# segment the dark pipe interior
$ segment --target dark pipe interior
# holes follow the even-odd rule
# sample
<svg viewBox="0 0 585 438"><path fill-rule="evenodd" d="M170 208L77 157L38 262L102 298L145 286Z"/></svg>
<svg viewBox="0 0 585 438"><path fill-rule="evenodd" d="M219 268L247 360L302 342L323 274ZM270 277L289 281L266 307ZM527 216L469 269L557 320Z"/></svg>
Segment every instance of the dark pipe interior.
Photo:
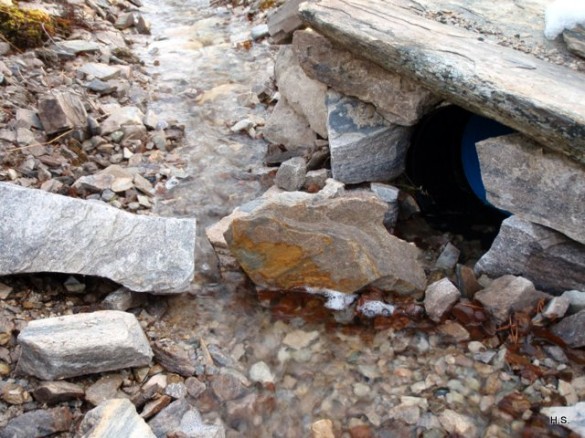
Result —
<svg viewBox="0 0 585 438"><path fill-rule="evenodd" d="M486 138L513 132L510 128L488 119L478 116L457 106L447 106L438 109L426 116L416 127L407 159L407 176L417 189L415 197L427 221L435 228L460 234L471 239L481 239L483 244L488 248L497 232L501 222L508 214L498 210L476 195L469 182L470 154L469 144L472 145L471 155L475 155L474 143ZM477 177L473 183L476 193L479 168L477 166ZM465 152L465 167L462 158L462 151Z"/></svg>

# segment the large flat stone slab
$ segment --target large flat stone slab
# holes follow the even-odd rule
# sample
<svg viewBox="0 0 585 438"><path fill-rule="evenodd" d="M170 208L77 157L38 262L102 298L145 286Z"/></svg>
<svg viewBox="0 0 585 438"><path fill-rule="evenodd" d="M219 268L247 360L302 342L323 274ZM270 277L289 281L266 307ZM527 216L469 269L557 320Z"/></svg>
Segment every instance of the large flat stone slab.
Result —
<svg viewBox="0 0 585 438"><path fill-rule="evenodd" d="M307 30L294 32L293 41L293 48L301 66L309 77L324 83L338 91L349 96L353 96L365 102L373 104L381 115L390 122L406 126L414 125L420 118L434 107L441 99L416 83L398 74L392 73L369 61L359 57L347 50L335 45L325 37L313 31Z"/></svg>
<svg viewBox="0 0 585 438"><path fill-rule="evenodd" d="M101 202L89 202L0 182L0 215L3 219L0 223L0 275L39 272L56 272L97 276L109 278L135 291L149 291L159 293L169 293L187 290L194 274L195 234L196 223L194 219L181 219L134 215L111 207Z"/></svg>
<svg viewBox="0 0 585 438"><path fill-rule="evenodd" d="M21 348L21 353L17 366L17 373L32 375L42 380L54 380L126 368L144 366L149 364L153 354L146 337L135 315L124 312L110 310L48 318L32 321L20 332L17 341Z"/></svg>
<svg viewBox="0 0 585 438"><path fill-rule="evenodd" d="M494 278L507 274L520 275L532 281L538 289L553 293L561 293L568 290L585 290L585 247L560 233L548 228L522 219L515 215L503 221L499 233L488 252L477 262L475 269L478 274L485 274Z"/></svg>
<svg viewBox="0 0 585 438"><path fill-rule="evenodd" d="M383 225L383 218L388 206L374 195L366 193L347 194L336 198L323 200L300 192L287 192L276 196L246 216L234 218L225 235L228 246L244 270L255 283L263 287L289 290L302 287L325 288L351 294L370 283L383 290L407 294L421 292L426 287L426 277L418 259L420 252L416 247L389 234Z"/></svg>
<svg viewBox="0 0 585 438"><path fill-rule="evenodd" d="M344 183L351 184L365 182L390 180L398 176L405 170L406 154L410 138L410 128L390 123L377 112L374 106L330 90L327 95L329 144L331 157L331 167L333 178Z"/></svg>
<svg viewBox="0 0 585 438"><path fill-rule="evenodd" d="M539 144L518 134L485 139L477 144L477 150L488 201L497 207L518 215L530 221L552 228L585 245L585 167L574 162L559 154L543 150Z"/></svg>

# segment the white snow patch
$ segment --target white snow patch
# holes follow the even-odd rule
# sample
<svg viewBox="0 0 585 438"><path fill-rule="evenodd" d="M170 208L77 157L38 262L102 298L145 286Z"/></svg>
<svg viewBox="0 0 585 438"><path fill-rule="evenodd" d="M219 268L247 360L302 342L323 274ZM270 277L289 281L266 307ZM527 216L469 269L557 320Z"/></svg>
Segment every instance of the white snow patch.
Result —
<svg viewBox="0 0 585 438"><path fill-rule="evenodd" d="M546 38L550 40L555 39L564 29L571 29L580 24L585 24L585 1L581 0L557 0L548 6L545 12L545 29L544 33Z"/></svg>
<svg viewBox="0 0 585 438"><path fill-rule="evenodd" d="M329 309L338 311L343 310L347 308L357 299L357 295L353 294L349 294L325 288L312 288L306 287L308 293L321 295L327 298L327 300L324 306Z"/></svg>
<svg viewBox="0 0 585 438"><path fill-rule="evenodd" d="M356 309L368 318L372 318L379 315L385 316L389 316L393 314L395 309L395 306L385 303L381 301L367 301Z"/></svg>

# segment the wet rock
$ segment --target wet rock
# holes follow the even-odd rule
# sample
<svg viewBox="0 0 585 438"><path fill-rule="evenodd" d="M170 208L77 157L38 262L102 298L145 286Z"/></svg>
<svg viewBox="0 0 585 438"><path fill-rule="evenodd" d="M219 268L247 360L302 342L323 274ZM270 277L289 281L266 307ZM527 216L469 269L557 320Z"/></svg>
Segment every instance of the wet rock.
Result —
<svg viewBox="0 0 585 438"><path fill-rule="evenodd" d="M117 393L124 380L122 376L116 374L112 375L108 375L103 377L87 388L85 398L88 402L95 406L107 400L116 398Z"/></svg>
<svg viewBox="0 0 585 438"><path fill-rule="evenodd" d="M0 430L0 438L19 438L42 437L51 435L56 433L69 431L72 425L73 419L73 415L68 407L60 407L46 410L34 410L20 415L10 420L6 426Z"/></svg>
<svg viewBox="0 0 585 438"><path fill-rule="evenodd" d="M511 275L505 275L495 280L486 288L476 293L475 297L496 320L500 324L508 320L509 315L513 311L529 311L534 308L539 300L543 298L551 298L548 294L536 290L532 282L522 277L518 277Z"/></svg>
<svg viewBox="0 0 585 438"><path fill-rule="evenodd" d="M568 50L572 53L585 59L585 29L582 25L578 25L572 29L568 29L564 30L562 34L563 38Z"/></svg>
<svg viewBox="0 0 585 438"><path fill-rule="evenodd" d="M384 290L408 293L424 290L426 280L425 275L417 259L419 252L417 248L389 234L381 223L387 206L372 194L358 193L320 201L318 196L294 192L286 192L276 196L248 215L234 219L225 235L230 250L249 277L258 285L288 290L298 287L310 287L332 289L340 292L351 293L370 283Z"/></svg>
<svg viewBox="0 0 585 438"><path fill-rule="evenodd" d="M287 0L284 4L268 17L267 23L270 35L276 44L281 44L290 41L293 32L304 25L298 15L298 6L304 0Z"/></svg>
<svg viewBox="0 0 585 438"><path fill-rule="evenodd" d="M315 145L316 137L315 132L311 129L307 120L303 115L297 113L290 105L284 97L281 97L269 117L264 128L263 133L264 138L269 142L275 145L283 145L284 151L277 147L272 150L269 149L266 159L267 164L274 164L282 162L292 157L298 156L302 156Z"/></svg>
<svg viewBox="0 0 585 438"><path fill-rule="evenodd" d="M82 399L85 393L84 389L79 385L73 383L62 381L52 381L48 382L41 382L33 392L34 399L39 402L49 404L54 404L75 399Z"/></svg>
<svg viewBox="0 0 585 438"><path fill-rule="evenodd" d="M196 371L195 362L195 352L193 347L186 345L173 342L169 340L164 339L159 341L154 342L152 346L156 361L169 371L174 372L180 375L187 377L194 375Z"/></svg>
<svg viewBox="0 0 585 438"><path fill-rule="evenodd" d="M52 95L41 98L38 104L38 114L44 130L49 135L76 128L87 128L87 114L83 104L77 95L67 92L63 93L56 93Z"/></svg>
<svg viewBox="0 0 585 438"><path fill-rule="evenodd" d="M585 289L585 250L584 246L549 228L529 222L517 216L513 216L503 221L499 233L488 252L477 262L475 269L478 274L486 274L491 277L496 277L507 274L521 274L534 283L536 287L543 290L558 293L572 289Z"/></svg>
<svg viewBox="0 0 585 438"><path fill-rule="evenodd" d="M0 215L5 218L0 229L0 246L4 249L0 255L0 275L33 272L59 272L106 277L118 282L132 290L168 293L186 290L194 274L195 220L139 216L133 215L108 206L100 202L88 202L4 183L0 183L0 195L3 201L0 205Z"/></svg>
<svg viewBox="0 0 585 438"><path fill-rule="evenodd" d="M370 186L371 191L379 198L388 204L388 209L384 216L384 225L390 228L394 227L398 219L399 211L399 204L398 199L400 191L398 188L387 184L379 183L371 183Z"/></svg>
<svg viewBox="0 0 585 438"><path fill-rule="evenodd" d="M334 179L346 183L359 183L369 181L391 180L403 172L405 165L406 153L410 136L410 130L404 127L391 124L381 117L372 105L364 103L354 98L344 96L334 91L329 91L327 95L329 143L331 156L331 168Z"/></svg>
<svg viewBox="0 0 585 438"><path fill-rule="evenodd" d="M208 425L203 422L199 413L196 408L192 406L184 399L172 403L164 409L148 423L152 429L156 437L160 438L168 436L185 436L191 438L223 438L225 435L225 431L222 425Z"/></svg>
<svg viewBox="0 0 585 438"><path fill-rule="evenodd" d="M111 79L117 78L121 73L121 68L116 66L112 66L102 63L98 63L90 62L82 65L79 69L80 72L84 74L93 78L96 78L102 81L107 81Z"/></svg>
<svg viewBox="0 0 585 438"><path fill-rule="evenodd" d="M477 147L482 177L486 190L488 201L499 208L520 216L524 219L557 230L575 241L585 244L585 202L582 202L585 191L585 167L555 152L542 153L539 144L518 134L514 134L485 140L478 143Z"/></svg>
<svg viewBox="0 0 585 438"><path fill-rule="evenodd" d="M576 314L566 317L558 323L551 327L551 331L560 338L572 348L579 348L585 346L585 310L581 310Z"/></svg>
<svg viewBox="0 0 585 438"><path fill-rule="evenodd" d="M567 298L569 301L569 314L573 314L585 309L585 292L580 291L576 290L572 290L568 291L565 291L562 295L563 298Z"/></svg>
<svg viewBox="0 0 585 438"><path fill-rule="evenodd" d="M439 416L439 421L444 429L450 434L455 434L471 438L480 436L472 418L458 413L450 409L445 409Z"/></svg>
<svg viewBox="0 0 585 438"><path fill-rule="evenodd" d="M296 191L302 188L305 181L306 171L306 163L304 158L300 157L294 157L282 163L277 172L275 180L275 184L280 188L287 191Z"/></svg>
<svg viewBox="0 0 585 438"><path fill-rule="evenodd" d="M315 422L311 424L311 434L312 438L336 438L333 430L333 424L331 420L327 419L323 419Z"/></svg>
<svg viewBox="0 0 585 438"><path fill-rule="evenodd" d="M98 406L87 413L84 418L79 427L79 432L83 437L100 438L123 437L148 438L154 438L155 435L142 418L138 415L134 406L128 399L112 399L103 402Z"/></svg>
<svg viewBox="0 0 585 438"><path fill-rule="evenodd" d="M145 365L149 363L152 357L152 352L140 325L133 314L115 311L99 311L91 313L63 316L32 321L20 332L17 341L21 347L21 353L17 368L20 373L35 376L43 380L51 380Z"/></svg>
<svg viewBox="0 0 585 438"><path fill-rule="evenodd" d="M405 126L414 125L422 116L433 108L441 100L428 90L409 80L402 75L394 74L369 61L357 57L347 50L335 46L326 38L312 31L296 31L293 38L293 48L303 69L309 77L324 83L336 90L349 96L354 96L362 101L372 103L383 117L390 122Z"/></svg>
<svg viewBox="0 0 585 438"><path fill-rule="evenodd" d="M459 291L448 278L444 278L428 286L425 293L424 305L425 309L431 320L439 322L458 300L461 295Z"/></svg>
<svg viewBox="0 0 585 438"><path fill-rule="evenodd" d="M541 413L551 419L558 419L560 425L561 418L566 420L561 424L581 436L585 436L585 418L584 414L585 410L585 402L581 402L571 406L555 406L545 407L540 410Z"/></svg>
<svg viewBox="0 0 585 438"><path fill-rule="evenodd" d="M316 132L321 138L327 138L328 133L327 126L327 111L326 100L327 86L322 83L308 77L299 64L296 56L290 45L281 47L277 55L275 65L275 78L280 92L286 99L290 105L296 112L305 116L312 130Z"/></svg>

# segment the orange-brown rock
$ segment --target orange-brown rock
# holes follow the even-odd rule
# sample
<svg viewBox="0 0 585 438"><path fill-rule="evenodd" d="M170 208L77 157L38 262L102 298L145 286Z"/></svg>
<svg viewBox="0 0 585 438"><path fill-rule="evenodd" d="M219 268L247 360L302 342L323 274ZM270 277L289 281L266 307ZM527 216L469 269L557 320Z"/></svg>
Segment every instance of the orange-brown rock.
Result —
<svg viewBox="0 0 585 438"><path fill-rule="evenodd" d="M418 260L419 251L416 247L389 234L382 224L387 205L371 194L360 192L331 199L302 196L295 192L279 195L247 216L236 218L224 234L229 248L249 277L259 286L287 290L301 287L324 288L350 293L370 284L385 290L407 294L422 291L426 284L425 274Z"/></svg>

